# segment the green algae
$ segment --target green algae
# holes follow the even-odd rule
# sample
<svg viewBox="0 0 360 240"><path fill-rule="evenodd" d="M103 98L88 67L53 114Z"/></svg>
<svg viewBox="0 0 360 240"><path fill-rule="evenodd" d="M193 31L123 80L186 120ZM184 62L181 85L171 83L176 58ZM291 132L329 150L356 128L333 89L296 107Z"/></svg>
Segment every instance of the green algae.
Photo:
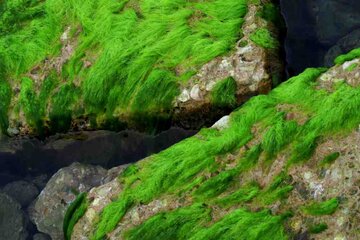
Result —
<svg viewBox="0 0 360 240"><path fill-rule="evenodd" d="M276 4L272 3L267 3L265 4L264 4L260 13L259 12L260 17L261 17L269 22L271 22L280 29L280 30L285 28L285 24L282 16L280 10L280 6Z"/></svg>
<svg viewBox="0 0 360 240"><path fill-rule="evenodd" d="M345 69L345 70L350 72L357 68L358 64L356 63L351 64L348 68Z"/></svg>
<svg viewBox="0 0 360 240"><path fill-rule="evenodd" d="M11 97L12 95L10 86L4 81L1 78L0 80L0 129L2 133L6 134L8 126L8 118L7 118L9 106L11 101Z"/></svg>
<svg viewBox="0 0 360 240"><path fill-rule="evenodd" d="M196 204L191 206L178 209L172 212L168 212L160 213L152 217L139 226L131 230L125 234L125 239L133 240L140 239L146 240L150 240L185 239L190 239L198 231L200 226L205 223L210 221L211 208L201 204Z"/></svg>
<svg viewBox="0 0 360 240"><path fill-rule="evenodd" d="M64 217L63 226L63 230L64 236L66 240L71 240L71 236L73 229L75 225L81 217L85 214L88 204L86 197L88 195L85 193L80 193L76 198L70 205L67 210Z"/></svg>
<svg viewBox="0 0 360 240"><path fill-rule="evenodd" d="M342 64L348 61L350 61L356 58L359 58L360 56L360 48L356 48L358 49L355 49L345 54L339 56L335 59L334 63L338 65Z"/></svg>
<svg viewBox="0 0 360 240"><path fill-rule="evenodd" d="M302 211L307 214L310 215L317 216L326 215L330 215L334 213L337 209L339 205L339 201L337 198L333 198L331 199L326 201L320 202L315 202L303 207Z"/></svg>
<svg viewBox="0 0 360 240"><path fill-rule="evenodd" d="M102 239L105 237L106 233L108 233L115 229L118 223L126 213L129 208L133 205L134 201L131 197L127 196L128 197L124 197L117 201L111 203L105 207L103 211L101 216L102 218L101 222L98 225L95 234L90 238L94 240L97 239ZM106 221L103 220L105 219Z"/></svg>
<svg viewBox="0 0 360 240"><path fill-rule="evenodd" d="M211 207L201 204L196 204L191 206L175 210L171 212L161 213L154 216L149 219L142 224L125 233L125 239L133 240L138 239L150 240L185 239L193 240L244 239L254 240L269 239L276 239L283 240L287 239L283 229L282 222L286 219L286 215L280 216L273 216L267 211L263 211L255 213L250 212L244 209L239 209L232 212L217 222L205 227L205 224L211 222Z"/></svg>
<svg viewBox="0 0 360 240"><path fill-rule="evenodd" d="M28 123L30 127L31 127L41 134L44 118L43 112L39 111L41 102L39 102L38 97L35 91L33 81L29 78L24 77L22 81L21 87L20 98L20 105L24 113Z"/></svg>
<svg viewBox="0 0 360 240"><path fill-rule="evenodd" d="M293 188L285 172L273 179L272 183L263 189L250 188L245 185L234 191L232 187L242 174L256 166L260 155L265 154L268 166L281 150L286 148L290 155L287 168L294 164L298 164L309 159L316 148L318 141L325 137L341 132L345 134L350 131L357 128L360 121L360 114L355 114L360 106L360 90L343 83L339 84L333 92L318 90L316 80L326 69L307 69L305 72L280 85L268 95L254 97L231 115L230 127L221 131L214 129L203 129L198 135L183 141L162 152L136 164L136 169L133 165L126 175L120 176L119 181L123 183L125 188L120 197L105 208L95 228L93 239L100 239L113 230L131 205L141 203L145 204L162 195L169 194L193 195L194 204L199 203L218 204L228 208L232 205L254 202L265 208L275 202L286 198ZM255 137L252 130L255 125L261 126L262 131L260 144L249 149L237 161L235 167L225 170L220 170L220 165L214 159L230 153L235 153ZM286 104L295 105L309 114L309 118L303 125L299 125L293 121L285 119L285 113L278 110L278 106ZM327 204L318 204L315 208L323 209L322 214L336 211L334 199ZM239 194L247 195L237 201L233 198ZM229 205L220 204L222 200L228 197ZM311 207L307 211L314 214ZM210 173L212 177L205 177Z"/></svg>
<svg viewBox="0 0 360 240"><path fill-rule="evenodd" d="M211 101L214 106L221 107L232 107L236 106L237 101L236 98L237 85L235 80L231 77L230 77L216 83L211 93Z"/></svg>
<svg viewBox="0 0 360 240"><path fill-rule="evenodd" d="M229 207L233 206L237 204L249 202L257 196L260 192L260 187L256 182L252 182L252 183L247 184L244 186L242 186L237 190L231 193L230 195L217 199L215 203L222 207Z"/></svg>
<svg viewBox="0 0 360 240"><path fill-rule="evenodd" d="M264 47L262 48L277 49L279 46L279 41L273 37L268 29L264 28L260 28L250 35L250 39L256 44L259 46Z"/></svg>
<svg viewBox="0 0 360 240"><path fill-rule="evenodd" d="M282 222L290 215L286 214L279 216L273 216L266 210L258 212L250 212L244 209L237 209L227 215L209 227L204 227L189 239L194 240L215 240L219 239L223 240L232 239L243 239L256 240L275 239L284 240L288 239L285 233Z"/></svg>
<svg viewBox="0 0 360 240"><path fill-rule="evenodd" d="M140 115L145 118L156 118L165 119L170 117L174 99L179 93L179 85L194 75L201 66L215 57L226 54L234 48L236 43L241 37L241 26L247 10L247 1L225 0L192 1L182 0L173 1L161 0L131 1L127 0L115 1L105 0L95 1L87 0L79 2L68 0L29 1L25 0L8 0L0 3L0 58L4 63L4 70L7 74L6 79L14 86L22 81L22 74L31 73L47 76L48 69L43 68L45 62L65 58L61 49L65 44L71 51L68 61L57 63L58 79L57 88L50 91L50 105L55 104L53 113L47 112L45 117L52 131L64 131L69 127L70 111L79 112L79 106L83 107L80 112L82 116L95 116L96 120L106 122L116 120L141 120ZM36 124L38 130L45 127L38 125L42 122L29 112L24 115L33 128ZM68 108L60 106L59 95L67 95L71 100L75 99ZM77 89L72 93L58 93L58 88L66 89L74 83ZM61 110L65 110L64 117L57 114ZM67 37L59 41L65 30ZM85 67L85 62L90 63L89 67ZM34 94L39 94L36 88ZM37 85L45 84L40 81ZM41 101L40 105L46 105Z"/></svg>
<svg viewBox="0 0 360 240"><path fill-rule="evenodd" d="M335 152L333 153L332 153L328 155L320 162L320 166L322 166L329 165L333 163L340 157L340 153L339 152Z"/></svg>
<svg viewBox="0 0 360 240"><path fill-rule="evenodd" d="M53 133L60 132L66 132L70 128L72 116L72 105L77 99L79 94L79 90L72 84L65 84L67 85L62 85L54 95L51 101L51 110L49 114L50 121L54 124L51 125L51 130Z"/></svg>
<svg viewBox="0 0 360 240"><path fill-rule="evenodd" d="M318 223L320 224L313 225L309 227L309 232L313 234L317 234L322 232L328 229L328 225L325 223Z"/></svg>

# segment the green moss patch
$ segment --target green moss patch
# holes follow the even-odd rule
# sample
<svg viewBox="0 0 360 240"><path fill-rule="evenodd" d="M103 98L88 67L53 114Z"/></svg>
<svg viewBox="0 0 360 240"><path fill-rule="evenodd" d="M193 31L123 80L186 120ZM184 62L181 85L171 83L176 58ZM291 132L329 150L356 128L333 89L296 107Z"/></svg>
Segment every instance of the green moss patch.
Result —
<svg viewBox="0 0 360 240"><path fill-rule="evenodd" d="M309 215L317 216L326 215L330 215L334 213L337 209L339 205L339 200L336 198L332 198L332 199L322 202L316 202L306 206L303 208L303 212Z"/></svg>
<svg viewBox="0 0 360 240"><path fill-rule="evenodd" d="M327 228L328 230L328 225L325 223L318 223L320 224L316 224L309 227L309 232L315 234L321 233L322 232L326 230Z"/></svg>
<svg viewBox="0 0 360 240"><path fill-rule="evenodd" d="M71 236L73 229L75 225L81 217L85 214L88 204L86 197L88 195L85 193L80 193L76 198L71 204L68 208L65 214L63 225L63 228L64 236L66 240L71 240Z"/></svg>
<svg viewBox="0 0 360 240"><path fill-rule="evenodd" d="M358 49L355 49L346 54L341 55L336 58L334 62L339 65L344 63L348 61L350 61L356 58L359 58L360 56L360 48L356 48Z"/></svg>
<svg viewBox="0 0 360 240"><path fill-rule="evenodd" d="M205 226L211 219L211 208L205 205L195 204L195 205L183 208L167 213L161 213L152 217L139 226L131 230L125 234L125 239L161 240L176 239L180 240L185 239L193 240L244 239L254 240L269 239L287 239L282 224L285 216L273 216L267 211L263 211L256 213L252 213L244 209L239 209L234 211L210 226Z"/></svg>
<svg viewBox="0 0 360 240"><path fill-rule="evenodd" d="M4 80L0 79L0 130L1 132L6 134L8 126L8 111L11 100L12 93L10 87Z"/></svg>
<svg viewBox="0 0 360 240"><path fill-rule="evenodd" d="M286 172L275 177L269 186L258 187L256 183L250 183L238 184L242 175L257 165L260 158L265 159L266 166L271 166L272 162L280 152L286 149L288 158L286 169L309 159L312 155L321 139L331 136L340 132L344 134L357 128L360 121L360 115L357 110L360 106L360 89L352 87L344 83L339 84L333 92L318 90L316 79L327 69L308 69L303 73L289 80L272 91L269 95L254 97L236 111L232 113L229 128L219 131L215 129L202 129L198 135L181 142L162 152L136 164L137 167L132 167L126 170L127 174L119 177L125 188L120 197L105 208L96 227L94 239L100 239L115 228L118 222L130 207L139 203L147 203L165 194L173 194L190 197L194 203L216 204L222 207L228 208L235 205L239 206L253 202L259 206L266 208L278 200L285 200L293 188ZM286 120L286 113L278 108L284 104L296 106L299 111L305 111L310 118L303 124L299 125L291 120ZM324 214L334 212L338 204L337 200L333 199L328 202L306 207L304 211L310 214ZM228 156L234 158L232 167L224 168L222 162L226 160ZM247 149L246 145L255 137L258 138L258 144ZM258 128L261 134L254 135L254 127ZM238 150L246 148L242 154L237 156Z"/></svg>
<svg viewBox="0 0 360 240"><path fill-rule="evenodd" d="M340 156L340 153L339 152L335 152L333 153L328 155L320 162L320 166L329 165L336 161Z"/></svg>
<svg viewBox="0 0 360 240"><path fill-rule="evenodd" d="M161 0L130 1L126 0L117 1L105 0L95 1L87 0L79 2L68 0L29 1L25 0L8 0L0 2L0 59L7 74L7 81L21 82L23 74L31 72L42 76L49 70L43 68L45 60L65 58L61 49L66 41L71 49L71 55L69 60L56 67L58 72L56 88L49 90L50 102L53 110L45 115L53 131L66 131L69 126L70 112L78 112L80 106L82 115L93 116L101 122L117 119L122 120L136 120L156 118L166 119L170 118L174 99L179 93L179 85L191 77L204 64L216 57L225 54L234 49L236 43L241 37L241 28L247 9L247 0L217 0L195 1L179 0L175 1ZM25 115L29 124L39 130L44 116L35 116L27 107ZM29 98L32 90L35 99L39 89L32 89L29 77L24 84ZM28 105L25 101L36 101L27 98L22 104L24 108ZM38 99L38 105L45 105L42 99ZM65 39L63 33L70 28ZM46 84L37 81L37 85ZM63 35L63 42L59 41Z"/></svg>
<svg viewBox="0 0 360 240"><path fill-rule="evenodd" d="M230 77L216 83L211 93L211 101L214 106L221 107L232 107L236 106L237 101L236 99L236 95L237 85L235 80L231 77Z"/></svg>
<svg viewBox="0 0 360 240"><path fill-rule="evenodd" d="M250 35L250 39L256 44L264 48L275 49L279 47L279 43L278 40L273 37L269 30L264 28L259 28L261 29L258 29L253 33Z"/></svg>
<svg viewBox="0 0 360 240"><path fill-rule="evenodd" d="M285 28L285 24L282 16L280 11L280 7L278 4L270 3L266 3L263 7L261 12L259 14L262 18L270 22L271 22L281 30Z"/></svg>

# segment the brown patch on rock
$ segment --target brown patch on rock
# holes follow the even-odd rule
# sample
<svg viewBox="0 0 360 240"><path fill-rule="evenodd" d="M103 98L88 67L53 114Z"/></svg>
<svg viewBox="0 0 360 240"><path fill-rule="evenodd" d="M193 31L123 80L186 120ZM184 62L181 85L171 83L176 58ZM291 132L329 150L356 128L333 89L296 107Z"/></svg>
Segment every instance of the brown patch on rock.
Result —
<svg viewBox="0 0 360 240"><path fill-rule="evenodd" d="M297 184L302 184L301 188L296 187L291 193L287 201L289 205L298 208L306 204L310 201L321 201L336 197L342 199L339 209L331 216L326 215L317 217L312 217L312 220L317 223L324 222L328 225L328 229L322 233L312 236L313 239L344 239L353 240L358 239L360 227L360 213L359 209L360 195L358 188L360 180L360 147L354 142L360 142L360 133L356 131L345 137L335 136L328 139L318 146L314 155L305 165L297 166L289 170L289 173ZM331 165L323 169L317 164L328 155L335 152L341 152L340 157ZM306 216L299 213L299 216L290 220L291 224L297 223L303 230L307 228Z"/></svg>
<svg viewBox="0 0 360 240"><path fill-rule="evenodd" d="M285 112L285 119L288 121L295 121L301 126L305 124L308 120L310 118L309 114L306 114L301 108L300 110L298 106L291 104L280 104L277 106L277 110L280 112Z"/></svg>

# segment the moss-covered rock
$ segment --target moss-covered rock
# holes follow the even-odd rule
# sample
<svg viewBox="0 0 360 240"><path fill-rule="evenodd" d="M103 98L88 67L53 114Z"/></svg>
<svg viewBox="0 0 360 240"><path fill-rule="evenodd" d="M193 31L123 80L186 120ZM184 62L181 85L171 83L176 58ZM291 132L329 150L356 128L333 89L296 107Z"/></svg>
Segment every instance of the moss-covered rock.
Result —
<svg viewBox="0 0 360 240"><path fill-rule="evenodd" d="M339 238L354 239L358 238L360 214L352 209L357 208L360 159L360 150L355 143L360 141L360 135L358 128L360 121L360 113L356 110L360 108L359 66L352 71L346 71L343 65L337 65L330 69L310 69L280 85L268 95L253 97L242 107L231 114L228 125L219 129L211 128L202 130L195 136L179 143L160 153L149 157L131 166L109 184L92 190L87 211L74 227L72 239L167 239L168 235L173 239L290 239L299 235L313 234L314 239ZM106 188L109 195L102 194ZM344 76L342 81L337 80Z"/></svg>
<svg viewBox="0 0 360 240"><path fill-rule="evenodd" d="M70 129L86 129L135 127L152 130L165 122L191 127L200 127L204 122L192 121L200 116L210 122L221 113L237 106L253 95L270 91L273 72L282 72L281 59L276 57L269 61L270 56L278 56L278 50L270 50L250 44L242 48L237 47L238 42L248 38L255 26L266 28L277 38L278 32L273 22L261 14L264 4L243 0L172 1L162 0L130 0L112 1L108 0L76 2L72 1L49 0L43 1L8 0L0 2L0 126L3 132L19 132L23 134L46 135L57 132L64 132ZM236 105L233 100L229 106L214 106L211 101L211 84L231 76L236 80Z"/></svg>

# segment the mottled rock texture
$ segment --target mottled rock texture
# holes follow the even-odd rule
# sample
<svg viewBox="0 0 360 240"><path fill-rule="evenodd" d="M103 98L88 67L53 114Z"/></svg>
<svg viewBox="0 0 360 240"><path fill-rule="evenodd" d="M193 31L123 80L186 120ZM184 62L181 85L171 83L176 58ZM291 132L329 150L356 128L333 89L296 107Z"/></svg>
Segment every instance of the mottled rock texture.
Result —
<svg viewBox="0 0 360 240"><path fill-rule="evenodd" d="M229 0L192 2L186 1L167 2L163 1L153 4L153 0L141 1L100 1L95 4L88 2L81 4L70 1L30 1L23 5L14 0L2 2L0 8L3 12L0 24L4 34L0 34L0 127L3 133L13 136L26 134L44 136L69 130L117 129L134 128L149 130L167 128L171 125L178 125L188 128L199 128L205 125L210 125L225 113L230 111L254 95L268 92L272 86L272 80L281 78L282 66L278 46L272 47L256 44L249 38L260 28L264 28L271 38L277 40L279 36L277 26L268 19L262 18L263 7L271 1L254 2ZM215 84L229 77L235 78L236 90L229 95L231 101L220 105L216 104L211 97Z"/></svg>
<svg viewBox="0 0 360 240"><path fill-rule="evenodd" d="M0 229L1 233L0 238L4 239L25 240L27 239L28 235L26 227L28 223L24 213L21 208L20 204L13 199L9 196L5 194L0 192Z"/></svg>
<svg viewBox="0 0 360 240"><path fill-rule="evenodd" d="M108 171L100 167L78 164L80 163L75 163L67 167L59 170L49 181L36 200L29 209L31 219L36 225L39 231L49 234L53 240L57 240L64 239L63 232L63 223L66 210L70 203L75 200L76 196L80 193L88 191L93 187L98 186L107 182L114 178L120 171L121 167Z"/></svg>
<svg viewBox="0 0 360 240"><path fill-rule="evenodd" d="M218 123L218 127L202 130L199 134L176 145L159 154L147 158L134 165L129 166L120 176L107 184L91 189L88 194L87 210L74 227L72 239L154 239L167 239L166 235L177 239L265 239L338 239L355 240L359 238L360 216L359 212L360 150L358 144L360 140L359 123L360 92L359 83L360 66L358 59L350 59L329 69L310 69L280 85L268 95L255 97L242 107Z"/></svg>

